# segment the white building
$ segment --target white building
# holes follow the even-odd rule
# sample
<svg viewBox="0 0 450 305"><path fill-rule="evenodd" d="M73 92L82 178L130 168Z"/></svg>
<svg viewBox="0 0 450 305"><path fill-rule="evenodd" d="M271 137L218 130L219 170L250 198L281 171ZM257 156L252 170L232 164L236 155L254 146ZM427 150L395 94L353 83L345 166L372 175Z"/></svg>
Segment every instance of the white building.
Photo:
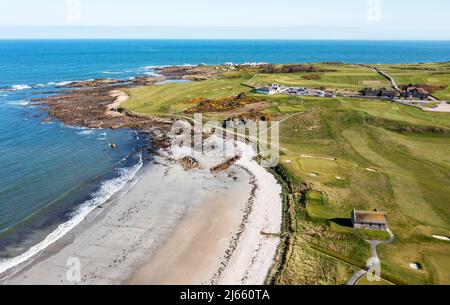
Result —
<svg viewBox="0 0 450 305"><path fill-rule="evenodd" d="M275 94L278 92L277 89L273 88L274 87L270 87L266 86L268 87L264 87L256 88L254 91L255 93L262 94L274 95Z"/></svg>

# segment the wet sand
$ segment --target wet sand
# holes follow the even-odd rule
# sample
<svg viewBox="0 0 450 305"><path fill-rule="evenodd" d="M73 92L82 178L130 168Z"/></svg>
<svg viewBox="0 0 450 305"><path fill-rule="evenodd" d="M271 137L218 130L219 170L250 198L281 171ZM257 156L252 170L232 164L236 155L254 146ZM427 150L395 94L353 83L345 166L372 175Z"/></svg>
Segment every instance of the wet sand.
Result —
<svg viewBox="0 0 450 305"><path fill-rule="evenodd" d="M228 250L230 241L233 237L234 233L238 231L244 214L241 209L238 195L242 198L248 197L248 191L243 188L237 191L243 194L235 194L228 198L216 198L207 203L193 209L187 217L183 220L174 233L164 245L152 256L150 260L136 271L129 280L127 284L167 284L178 285L201 284L213 284L212 280L220 265L224 254ZM235 195L237 200L234 200Z"/></svg>
<svg viewBox="0 0 450 305"><path fill-rule="evenodd" d="M0 283L7 284L199 284L263 284L273 261L279 241L277 238L263 236L260 232L279 233L281 226L281 188L270 174L252 160L249 154L225 171L214 175L209 169L220 161L211 156L205 156L205 165L195 170L186 171L175 161L164 158L157 158L155 163L144 167L136 179L129 183L126 189L96 212L91 214L77 229L30 261L0 276ZM80 263L80 282L73 275L74 260Z"/></svg>

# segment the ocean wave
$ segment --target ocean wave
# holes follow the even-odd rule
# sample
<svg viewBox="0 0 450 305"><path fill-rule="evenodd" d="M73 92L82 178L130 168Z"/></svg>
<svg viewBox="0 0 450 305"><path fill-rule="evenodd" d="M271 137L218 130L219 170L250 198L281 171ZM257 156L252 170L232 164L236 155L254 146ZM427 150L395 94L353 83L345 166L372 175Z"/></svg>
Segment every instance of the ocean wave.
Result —
<svg viewBox="0 0 450 305"><path fill-rule="evenodd" d="M41 242L31 248L26 252L19 256L9 259L0 260L0 274L9 270L19 265L24 263L63 237L72 230L85 219L87 215L93 211L99 206L108 200L136 176L137 172L143 167L142 156L140 162L132 167L119 169L119 177L103 182L98 191L93 194L91 199L83 203L71 216L70 220L60 225Z"/></svg>
<svg viewBox="0 0 450 305"><path fill-rule="evenodd" d="M31 89L32 87L28 85L15 85L11 87L14 90L22 90Z"/></svg>
<svg viewBox="0 0 450 305"><path fill-rule="evenodd" d="M83 130L77 133L77 134L82 135L90 135L94 134L95 130L91 129L85 129L87 130Z"/></svg>
<svg viewBox="0 0 450 305"><path fill-rule="evenodd" d="M17 101L13 101L6 103L9 105L21 106L25 106L30 104L30 101L23 100L19 100Z"/></svg>
<svg viewBox="0 0 450 305"><path fill-rule="evenodd" d="M81 82L79 81L62 81L64 82L59 82L55 84L58 86L64 86L74 83Z"/></svg>
<svg viewBox="0 0 450 305"><path fill-rule="evenodd" d="M104 130L100 128L96 129L80 126L68 125L67 125L62 122L60 122L60 126L63 127L67 129L83 131L88 130Z"/></svg>
<svg viewBox="0 0 450 305"><path fill-rule="evenodd" d="M168 66L164 66L163 65L159 66L146 66L141 69L146 70L151 70L160 69L165 67L169 67Z"/></svg>
<svg viewBox="0 0 450 305"><path fill-rule="evenodd" d="M162 65L146 66L141 69L146 70L156 70L165 68L170 67L194 67L198 65L189 64L185 63L187 64L175 65Z"/></svg>
<svg viewBox="0 0 450 305"><path fill-rule="evenodd" d="M103 72L102 73L102 74L115 75L127 73L128 72L120 71L105 71Z"/></svg>
<svg viewBox="0 0 450 305"><path fill-rule="evenodd" d="M154 76L157 77L162 75L154 72L144 72L143 74L147 76Z"/></svg>
<svg viewBox="0 0 450 305"><path fill-rule="evenodd" d="M137 73L146 69L138 68L136 69L131 69L116 71L103 71L102 74L116 75L125 74L133 73Z"/></svg>
<svg viewBox="0 0 450 305"><path fill-rule="evenodd" d="M48 84L37 84L32 87L34 88L44 88L48 87Z"/></svg>
<svg viewBox="0 0 450 305"><path fill-rule="evenodd" d="M61 82L55 82L41 83L30 85L14 85L12 86L8 89L0 89L0 92L13 92L22 90L35 89L53 87L61 87L73 83L82 82L80 81L63 81Z"/></svg>
<svg viewBox="0 0 450 305"><path fill-rule="evenodd" d="M83 81L75 80L71 80L69 81L53 82L48 82L47 85L50 86L55 86L60 87L68 85L74 83L78 83ZM86 81L91 81L89 80L88 80Z"/></svg>

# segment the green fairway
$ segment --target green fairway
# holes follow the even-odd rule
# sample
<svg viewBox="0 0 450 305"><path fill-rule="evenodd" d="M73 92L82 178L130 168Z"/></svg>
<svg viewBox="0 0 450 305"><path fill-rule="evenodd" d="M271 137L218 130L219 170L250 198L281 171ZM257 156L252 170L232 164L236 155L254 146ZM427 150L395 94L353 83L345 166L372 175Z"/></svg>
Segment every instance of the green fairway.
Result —
<svg viewBox="0 0 450 305"><path fill-rule="evenodd" d="M326 102L321 99L310 98L301 100L305 110L282 124L281 136L283 151L283 165L296 176L309 183L326 195L327 199L326 205L320 200L309 198L306 210L310 217L326 219L336 218L346 211L348 216L352 208L372 210L376 208L388 212L390 226L397 238L394 244L380 247L380 256L383 261L387 275L399 283L434 283L435 279L431 269L416 271L409 268L409 262L417 261L427 265L426 261L441 257L445 252L450 250L450 245L431 239L432 232L450 232L450 210L447 205L450 194L450 157L449 153L450 139L449 134L418 133L402 133L389 130L394 126L408 124L412 126L449 126L450 119L440 114L431 114L407 107L398 107L394 110L393 105L388 102L338 99ZM330 230L344 233L353 234L351 230L331 223ZM315 158L302 158L301 154L326 157L333 156L337 161Z"/></svg>
<svg viewBox="0 0 450 305"><path fill-rule="evenodd" d="M330 66L318 65L318 67L336 70L335 72L309 73L302 73L284 74L280 73L274 74L257 74L252 78L246 82L247 85L255 87L263 86L269 83L277 83L288 86L318 88L323 87L327 89L348 89L352 91L358 91L366 87L378 88L385 87L389 88L390 86L388 81L370 68L352 65L334 66ZM305 79L311 74L317 74L320 78L312 80Z"/></svg>
<svg viewBox="0 0 450 305"><path fill-rule="evenodd" d="M130 110L138 113L159 114L177 114L193 106L190 101L195 98L216 98L237 95L242 92L247 92L251 90L248 87L242 86L241 83L245 82L246 78L230 79L224 79L185 83L175 83L163 85L134 88L126 91L130 98L123 106Z"/></svg>

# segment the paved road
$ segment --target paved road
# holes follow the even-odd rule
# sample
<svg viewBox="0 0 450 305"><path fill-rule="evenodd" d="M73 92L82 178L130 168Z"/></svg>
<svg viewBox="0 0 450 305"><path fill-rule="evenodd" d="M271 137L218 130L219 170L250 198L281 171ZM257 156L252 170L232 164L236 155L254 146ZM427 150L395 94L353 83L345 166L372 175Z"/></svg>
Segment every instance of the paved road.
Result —
<svg viewBox="0 0 450 305"><path fill-rule="evenodd" d="M357 273L352 276L352 277L347 283L348 286L352 286L356 285L357 282L367 274L368 270L363 269L363 270L358 271Z"/></svg>
<svg viewBox="0 0 450 305"><path fill-rule="evenodd" d="M404 105L417 108L427 112L439 112L450 113L450 104L446 101L439 101L435 102L438 103L434 108L426 107L425 105L429 104L431 102L427 100L415 100L409 101L411 100L395 99L391 99L391 101Z"/></svg>
<svg viewBox="0 0 450 305"><path fill-rule="evenodd" d="M347 285L351 286L356 285L357 282L367 274L370 270L374 270L374 268L379 267L381 263L381 262L378 255L377 248L379 245L392 243L395 239L395 237L393 233L389 228L388 230L388 234L389 232L390 238L386 241L382 241L366 240L371 246L371 258L369 259L367 267L359 271L351 277L347 283Z"/></svg>

